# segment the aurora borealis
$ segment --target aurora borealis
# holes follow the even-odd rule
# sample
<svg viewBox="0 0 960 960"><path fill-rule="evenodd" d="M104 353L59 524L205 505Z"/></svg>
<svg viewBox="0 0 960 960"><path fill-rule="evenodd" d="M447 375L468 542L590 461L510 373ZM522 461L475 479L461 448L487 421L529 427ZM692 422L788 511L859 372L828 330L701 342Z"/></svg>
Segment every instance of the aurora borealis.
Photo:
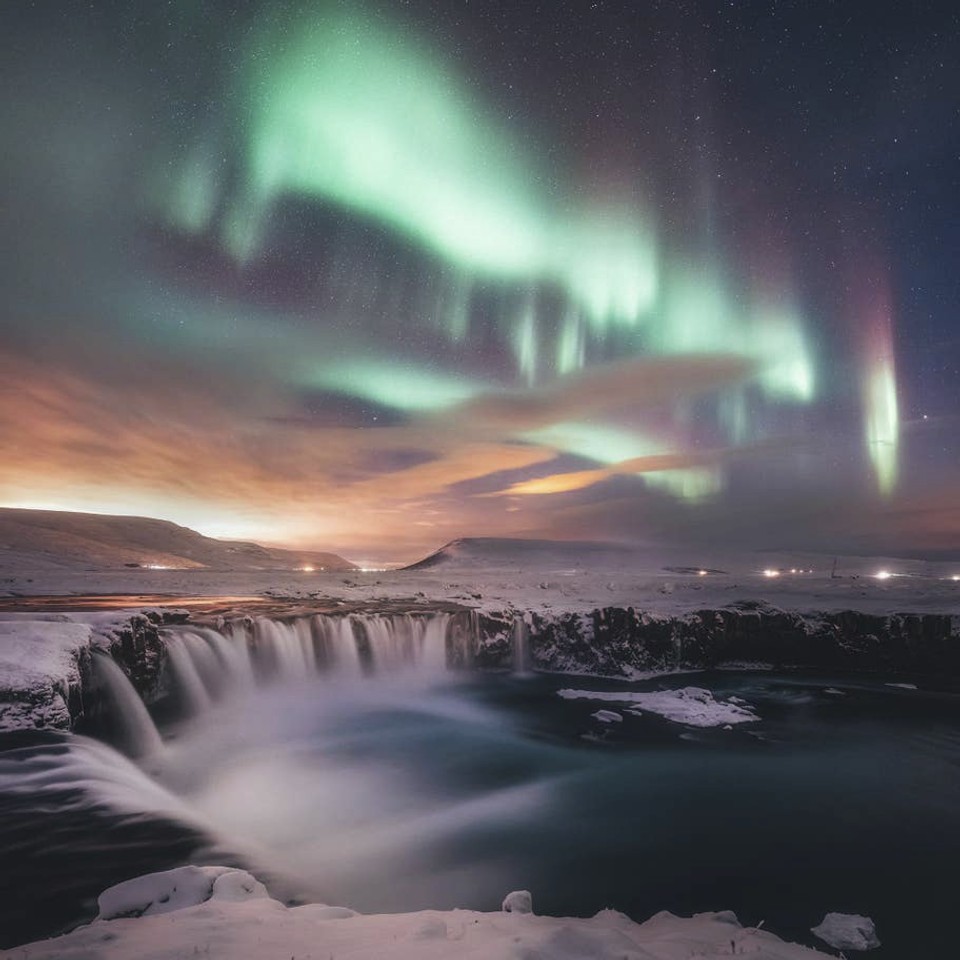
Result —
<svg viewBox="0 0 960 960"><path fill-rule="evenodd" d="M942 553L960 544L958 398L957 147L958 19L949 9L834 4L566 3L546 7L500 3L201 2L57 4L55 12L16 0L2 13L6 101L3 107L4 265L0 503L159 516L214 534L406 560L455 536L486 534L590 539L719 538L752 545Z"/></svg>

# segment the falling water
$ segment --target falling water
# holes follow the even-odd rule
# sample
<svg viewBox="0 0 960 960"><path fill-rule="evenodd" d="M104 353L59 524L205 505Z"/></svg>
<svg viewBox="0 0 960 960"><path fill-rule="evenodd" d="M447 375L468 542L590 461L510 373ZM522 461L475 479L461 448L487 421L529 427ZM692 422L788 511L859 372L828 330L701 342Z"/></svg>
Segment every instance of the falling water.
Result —
<svg viewBox="0 0 960 960"><path fill-rule="evenodd" d="M203 638L193 633L183 633L169 632L166 637L166 648L172 675L185 712L192 715L202 712L210 706L211 698L204 684L197 666L195 655L198 650L197 639L203 642Z"/></svg>
<svg viewBox="0 0 960 960"><path fill-rule="evenodd" d="M134 757L145 757L158 752L162 749L162 741L159 733L143 702L123 670L107 655L97 655L93 659L94 670L105 694L113 717L120 726L120 738L126 753Z"/></svg>
<svg viewBox="0 0 960 960"><path fill-rule="evenodd" d="M512 631L513 661L513 674L520 676L529 676L531 672L529 644L529 626L522 616L518 616L514 619Z"/></svg>
<svg viewBox="0 0 960 960"><path fill-rule="evenodd" d="M300 681L319 676L359 677L365 674L422 676L425 680L447 671L450 614L434 613L427 615L402 614L380 615L316 615L288 620L275 620L263 617L237 621L219 630L206 627L167 627L163 632L168 658L172 692L187 716L199 714L227 695L263 684Z"/></svg>

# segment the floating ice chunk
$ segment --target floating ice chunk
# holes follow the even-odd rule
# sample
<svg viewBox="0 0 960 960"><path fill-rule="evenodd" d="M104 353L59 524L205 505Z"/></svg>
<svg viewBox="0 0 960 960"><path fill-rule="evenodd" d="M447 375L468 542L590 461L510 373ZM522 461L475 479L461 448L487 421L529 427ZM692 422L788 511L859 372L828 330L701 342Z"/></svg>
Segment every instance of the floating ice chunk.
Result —
<svg viewBox="0 0 960 960"><path fill-rule="evenodd" d="M510 892L503 901L502 908L504 912L532 914L532 897L531 892L524 890Z"/></svg>
<svg viewBox="0 0 960 960"><path fill-rule="evenodd" d="M869 950L881 946L872 919L863 916L838 913L827 913L822 922L811 930L818 938L838 950Z"/></svg>
<svg viewBox="0 0 960 960"><path fill-rule="evenodd" d="M835 696L846 696L846 693L842 690L832 687L828 687L823 690L823 693L828 695Z"/></svg>
<svg viewBox="0 0 960 960"><path fill-rule="evenodd" d="M236 901L270 898L266 888L249 873L229 867L187 866L150 874L114 885L101 893L98 899L99 919L106 920L124 917L162 914L197 905L211 899Z"/></svg>
<svg viewBox="0 0 960 960"><path fill-rule="evenodd" d="M917 685L910 683L906 683L892 682L890 683L886 683L885 686L896 688L908 690L918 690Z"/></svg>
<svg viewBox="0 0 960 960"><path fill-rule="evenodd" d="M594 718L603 723L623 722L622 715L614 711L602 709L590 715Z"/></svg>
<svg viewBox="0 0 960 960"><path fill-rule="evenodd" d="M694 687L686 687L677 690L661 691L646 693L619 691L612 692L568 689L558 691L559 696L566 699L586 699L635 704L628 712L639 714L641 710L657 714L672 721L703 728L757 721L759 718L748 705L716 700L710 691Z"/></svg>

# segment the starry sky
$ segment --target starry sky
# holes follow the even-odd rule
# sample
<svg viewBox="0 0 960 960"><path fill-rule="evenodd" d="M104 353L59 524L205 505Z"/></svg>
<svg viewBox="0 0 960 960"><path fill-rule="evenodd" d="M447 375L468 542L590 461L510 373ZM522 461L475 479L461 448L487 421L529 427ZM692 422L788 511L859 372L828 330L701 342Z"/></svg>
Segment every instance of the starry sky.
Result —
<svg viewBox="0 0 960 960"><path fill-rule="evenodd" d="M665 539L745 546L960 558L960 13L948 2L605 0L599 2L119 0L8 1L0 12L1 225L0 504L156 516L216 535L387 560L412 559L454 537L487 535L637 541Z"/></svg>

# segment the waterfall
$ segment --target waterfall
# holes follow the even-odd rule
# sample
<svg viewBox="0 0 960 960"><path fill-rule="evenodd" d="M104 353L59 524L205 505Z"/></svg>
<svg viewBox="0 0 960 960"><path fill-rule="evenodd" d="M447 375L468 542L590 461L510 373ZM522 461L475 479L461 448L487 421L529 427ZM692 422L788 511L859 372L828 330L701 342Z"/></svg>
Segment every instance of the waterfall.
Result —
<svg viewBox="0 0 960 960"><path fill-rule="evenodd" d="M460 653L450 651L453 618L448 613L316 615L281 620L259 617L234 621L217 629L209 626L167 626L160 631L167 653L167 689L184 717L206 712L218 700L263 684L302 682L326 677L360 682L365 677L402 674L430 680L446 673L451 656L459 663ZM116 664L105 658L100 670L117 714L123 716L124 738L130 742L129 752L136 757L160 748L160 737L136 691Z"/></svg>
<svg viewBox="0 0 960 960"><path fill-rule="evenodd" d="M337 616L319 614L283 622L260 617L247 626L234 625L228 641L248 648L246 664L252 661L254 674L263 680L270 678L291 680L302 679L317 674L333 673L345 677L358 677L362 674L389 674L405 670L434 675L447 669L447 636L451 615L444 613L425 615L411 614L373 615L356 614Z"/></svg>
<svg viewBox="0 0 960 960"><path fill-rule="evenodd" d="M513 621L512 634L513 660L513 673L518 676L528 676L531 672L529 641L529 626L522 616L516 616Z"/></svg>
<svg viewBox="0 0 960 960"><path fill-rule="evenodd" d="M283 622L261 617L255 620L253 626L254 647L275 677L290 680L304 679L317 671L317 660L309 621L303 618L290 622Z"/></svg>
<svg viewBox="0 0 960 960"><path fill-rule="evenodd" d="M205 629L200 632L207 637L208 641L219 657L224 673L229 680L229 685L236 688L251 688L255 681L253 665L250 658L250 649L243 626L238 624L231 624L226 629L225 634L212 629Z"/></svg>
<svg viewBox="0 0 960 960"><path fill-rule="evenodd" d="M448 637L450 618L449 614L439 614L423 622L423 633L420 660L424 672L431 674L439 674L445 672L448 668L449 659L448 652Z"/></svg>
<svg viewBox="0 0 960 960"><path fill-rule="evenodd" d="M332 640L334 655L334 669L338 672L348 676L359 676L361 672L361 666L353 624L348 617L335 618L323 617L314 618Z"/></svg>
<svg viewBox="0 0 960 960"><path fill-rule="evenodd" d="M162 748L162 741L159 733L143 702L125 673L108 655L96 655L93 659L93 667L98 680L101 684L110 707L111 717L119 725L120 735L125 752L134 757L142 757L159 752Z"/></svg>
<svg viewBox="0 0 960 960"><path fill-rule="evenodd" d="M194 641L203 639L192 633L179 633L170 630L166 635L166 646L170 667L175 683L176 691L182 701L185 713L194 714L202 712L210 706L211 698L204 684L193 655L196 645Z"/></svg>

